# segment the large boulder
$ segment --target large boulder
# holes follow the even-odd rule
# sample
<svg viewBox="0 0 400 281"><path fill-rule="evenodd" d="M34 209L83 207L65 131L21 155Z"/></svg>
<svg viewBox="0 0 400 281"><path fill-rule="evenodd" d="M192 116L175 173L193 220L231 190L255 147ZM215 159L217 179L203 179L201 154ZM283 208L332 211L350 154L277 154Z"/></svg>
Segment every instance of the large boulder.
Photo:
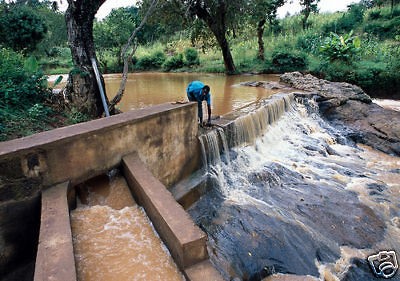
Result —
<svg viewBox="0 0 400 281"><path fill-rule="evenodd" d="M297 72L281 74L280 81L293 88L305 91L299 95L312 97L317 101L319 106L321 115L337 127L338 127L350 138L356 142L365 144L387 153L400 156L400 112L384 108L372 102L371 98L359 87L351 84L338 82L332 82L317 78L309 74L305 75Z"/></svg>

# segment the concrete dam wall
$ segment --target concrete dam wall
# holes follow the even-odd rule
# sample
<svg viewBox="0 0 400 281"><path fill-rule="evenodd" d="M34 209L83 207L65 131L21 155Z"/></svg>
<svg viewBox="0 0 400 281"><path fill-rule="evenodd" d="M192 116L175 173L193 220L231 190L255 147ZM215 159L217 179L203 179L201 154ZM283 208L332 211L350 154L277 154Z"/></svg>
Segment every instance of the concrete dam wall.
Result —
<svg viewBox="0 0 400 281"><path fill-rule="evenodd" d="M197 120L192 116L197 116L197 104L163 104L110 117L58 129L15 140L0 143L0 244L2 251L0 258L0 275L6 275L21 267L30 267L35 258L38 240L41 208L41 192L55 185L68 182L70 187L120 166L123 157L135 152L154 177L167 187L199 168L200 158L197 135L198 131ZM69 203L73 202L73 190L69 188Z"/></svg>
<svg viewBox="0 0 400 281"><path fill-rule="evenodd" d="M54 130L11 141L0 143L0 244L5 250L0 258L0 276L20 267L29 268L21 280L31 280L35 270L35 280L43 280L49 276L58 277L64 280L76 280L75 270L68 272L74 265L69 216L69 211L74 208L76 198L74 186L99 175L104 174L114 168L121 168L132 192L145 209L178 266L188 280L221 280L221 277L208 260L208 254L205 246L206 236L193 222L181 206L186 207L184 201L194 203L202 193L193 189L176 190L177 184L210 161L210 156L205 154L219 154L232 147L252 143L256 137L264 133L266 127L288 111L293 100L293 95L276 95L271 98L253 104L236 112L225 115L214 122L218 130L202 129L201 133L197 124L197 107L196 103L178 104L164 104ZM53 258L51 264L46 261L52 247L66 249L57 253L57 258ZM57 237L61 244L48 245L47 241ZM55 223L56 232L44 226ZM188 237L186 233L198 233L192 237ZM34 261L37 254L36 267ZM175 194L182 191L180 195Z"/></svg>

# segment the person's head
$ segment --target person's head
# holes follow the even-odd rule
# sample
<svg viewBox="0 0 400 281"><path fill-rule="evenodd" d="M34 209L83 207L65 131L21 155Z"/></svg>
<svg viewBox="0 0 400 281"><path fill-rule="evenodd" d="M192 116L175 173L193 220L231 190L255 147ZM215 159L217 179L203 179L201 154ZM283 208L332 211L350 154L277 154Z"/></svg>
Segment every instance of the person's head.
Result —
<svg viewBox="0 0 400 281"><path fill-rule="evenodd" d="M202 93L203 95L207 95L210 91L210 87L207 85L205 85L202 89Z"/></svg>

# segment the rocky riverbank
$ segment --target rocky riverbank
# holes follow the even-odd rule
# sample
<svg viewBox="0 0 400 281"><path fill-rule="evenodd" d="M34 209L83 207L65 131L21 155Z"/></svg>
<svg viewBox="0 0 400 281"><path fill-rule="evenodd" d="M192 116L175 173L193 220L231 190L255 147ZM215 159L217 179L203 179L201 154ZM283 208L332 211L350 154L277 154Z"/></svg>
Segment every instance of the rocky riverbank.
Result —
<svg viewBox="0 0 400 281"><path fill-rule="evenodd" d="M400 112L384 108L375 103L373 103L371 97L366 94L360 87L346 83L338 82L332 82L317 78L309 74L306 75L299 72L281 74L280 80L282 89L289 87L303 91L295 94L298 96L307 97L315 100L318 104L321 115L336 127L341 129L347 137L357 143L362 143L389 154L400 156ZM250 86L270 88L278 85L271 85L267 82L246 83Z"/></svg>

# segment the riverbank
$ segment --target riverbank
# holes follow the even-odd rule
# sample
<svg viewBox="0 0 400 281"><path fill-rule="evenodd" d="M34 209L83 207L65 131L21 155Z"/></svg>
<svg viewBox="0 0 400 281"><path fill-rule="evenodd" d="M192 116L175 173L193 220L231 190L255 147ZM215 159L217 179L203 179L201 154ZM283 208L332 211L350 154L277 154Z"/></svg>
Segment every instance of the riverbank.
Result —
<svg viewBox="0 0 400 281"><path fill-rule="evenodd" d="M357 143L362 143L389 154L400 156L400 112L382 107L377 104L372 102L372 100L361 88L351 84L334 82L318 79L310 75L305 75L298 72L288 73L281 76L281 82L287 83L294 88L307 91L311 97L315 99L319 106L321 115L327 119L332 124L343 131L345 136Z"/></svg>

